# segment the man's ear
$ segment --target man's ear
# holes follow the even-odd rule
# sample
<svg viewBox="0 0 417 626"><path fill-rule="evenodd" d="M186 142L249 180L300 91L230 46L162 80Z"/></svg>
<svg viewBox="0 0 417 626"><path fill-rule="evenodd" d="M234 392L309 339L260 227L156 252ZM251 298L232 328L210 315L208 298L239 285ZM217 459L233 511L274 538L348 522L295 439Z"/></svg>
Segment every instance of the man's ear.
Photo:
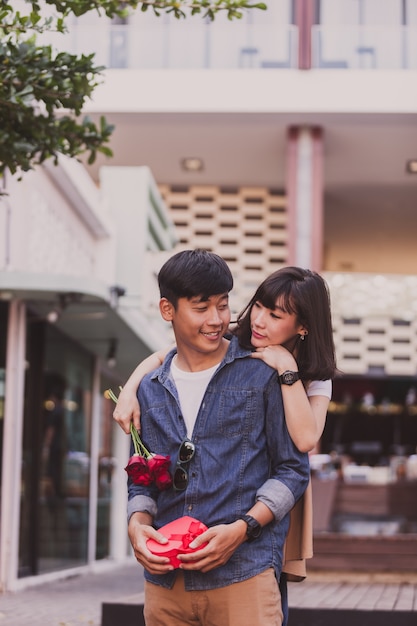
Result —
<svg viewBox="0 0 417 626"><path fill-rule="evenodd" d="M173 319L174 314L175 310L173 305L172 304L167 298L164 297L160 299L159 307L162 318L166 321L171 322Z"/></svg>

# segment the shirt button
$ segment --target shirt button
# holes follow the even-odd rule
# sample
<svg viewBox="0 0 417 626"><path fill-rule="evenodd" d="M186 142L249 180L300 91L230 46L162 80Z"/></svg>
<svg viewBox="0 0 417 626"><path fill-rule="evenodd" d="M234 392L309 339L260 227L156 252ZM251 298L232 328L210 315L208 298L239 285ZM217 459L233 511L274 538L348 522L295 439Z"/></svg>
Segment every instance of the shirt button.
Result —
<svg viewBox="0 0 417 626"><path fill-rule="evenodd" d="M188 504L188 511L191 511L193 507L194 506L190 504L189 506Z"/></svg>

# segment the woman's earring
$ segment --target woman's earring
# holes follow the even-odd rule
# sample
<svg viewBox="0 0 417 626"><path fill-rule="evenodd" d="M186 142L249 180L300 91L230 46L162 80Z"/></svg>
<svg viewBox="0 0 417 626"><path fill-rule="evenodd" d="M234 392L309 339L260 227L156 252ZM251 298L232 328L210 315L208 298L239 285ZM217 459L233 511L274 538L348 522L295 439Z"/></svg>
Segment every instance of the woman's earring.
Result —
<svg viewBox="0 0 417 626"><path fill-rule="evenodd" d="M304 341L305 337L302 333L300 336L300 340L303 341Z"/></svg>

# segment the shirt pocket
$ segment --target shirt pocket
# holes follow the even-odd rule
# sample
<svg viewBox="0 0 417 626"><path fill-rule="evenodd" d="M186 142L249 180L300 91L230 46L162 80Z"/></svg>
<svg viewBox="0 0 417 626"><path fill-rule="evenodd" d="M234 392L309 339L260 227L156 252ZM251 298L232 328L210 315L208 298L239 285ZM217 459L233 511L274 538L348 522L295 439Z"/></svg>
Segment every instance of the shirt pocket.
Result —
<svg viewBox="0 0 417 626"><path fill-rule="evenodd" d="M171 454L173 445L177 449L184 436L182 432L184 428L183 420L179 408L176 412L171 411L165 402L157 404L155 403L144 412L141 417L141 423L142 429L141 434L143 442L150 452L166 455Z"/></svg>
<svg viewBox="0 0 417 626"><path fill-rule="evenodd" d="M255 402L254 393L250 391L237 389L223 389L219 394L217 418L217 428L219 433L228 437L235 437L247 434L251 429L251 418Z"/></svg>

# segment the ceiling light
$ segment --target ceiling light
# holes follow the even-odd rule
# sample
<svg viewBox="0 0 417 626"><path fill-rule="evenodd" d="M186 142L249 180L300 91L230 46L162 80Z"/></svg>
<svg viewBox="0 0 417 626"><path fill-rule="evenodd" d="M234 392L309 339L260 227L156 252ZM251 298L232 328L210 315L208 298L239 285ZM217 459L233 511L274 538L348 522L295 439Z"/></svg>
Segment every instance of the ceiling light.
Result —
<svg viewBox="0 0 417 626"><path fill-rule="evenodd" d="M110 306L113 308L117 308L117 307L119 303L119 298L125 295L126 293L126 288L123 287L119 285L113 285L109 287L110 297Z"/></svg>
<svg viewBox="0 0 417 626"><path fill-rule="evenodd" d="M58 320L61 312L56 308L54 308L49 311L46 316L47 321L51 324L55 324Z"/></svg>
<svg viewBox="0 0 417 626"><path fill-rule="evenodd" d="M410 159L409 161L408 159L406 166L406 170L408 173L417 174L417 159Z"/></svg>
<svg viewBox="0 0 417 626"><path fill-rule="evenodd" d="M116 339L110 339L108 347L107 356L106 354L107 366L110 368L114 368L116 364L116 355L118 343Z"/></svg>
<svg viewBox="0 0 417 626"><path fill-rule="evenodd" d="M202 159L198 157L186 157L188 158L183 158L181 161L181 167L186 171L192 171L196 172L201 171L204 169L204 164Z"/></svg>
<svg viewBox="0 0 417 626"><path fill-rule="evenodd" d="M46 315L46 319L49 323L54 324L58 321L61 316L68 306L73 303L77 303L81 301L83 296L81 294L73 292L69 292L67 293L63 293L57 294L57 298L58 302L54 304Z"/></svg>

